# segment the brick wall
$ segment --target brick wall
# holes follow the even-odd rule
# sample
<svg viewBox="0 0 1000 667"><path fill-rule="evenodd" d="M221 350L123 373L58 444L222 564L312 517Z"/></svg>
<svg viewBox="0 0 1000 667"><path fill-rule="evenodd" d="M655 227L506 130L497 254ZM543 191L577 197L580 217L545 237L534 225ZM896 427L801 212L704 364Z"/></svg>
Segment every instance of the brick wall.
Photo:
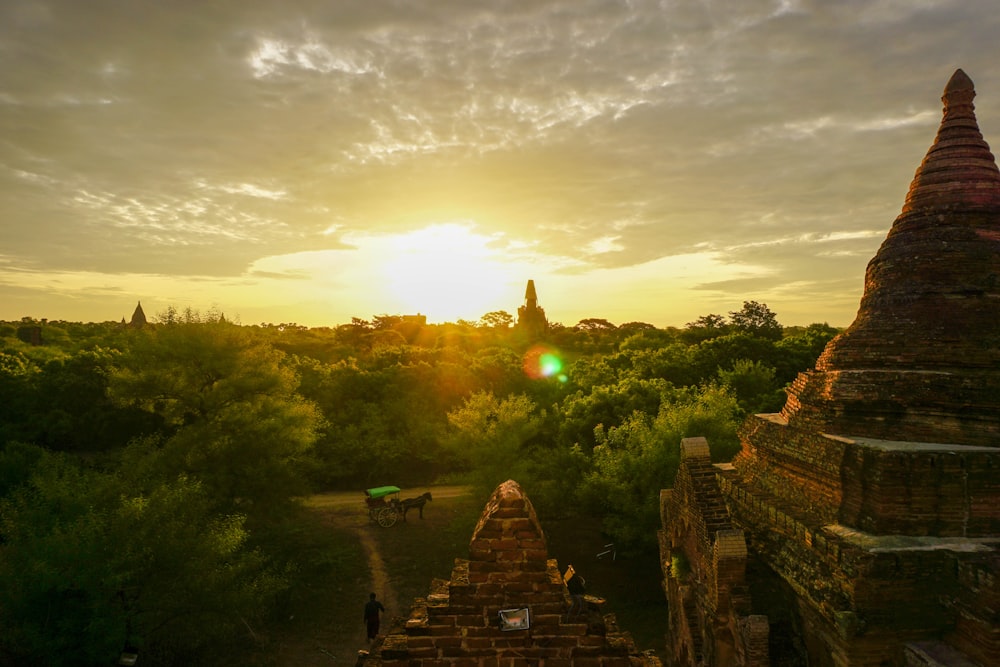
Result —
<svg viewBox="0 0 1000 667"><path fill-rule="evenodd" d="M437 667L570 667L660 667L657 657L638 651L630 635L619 628L613 615L602 616L592 608L571 618L569 614L570 599L556 560L549 559L545 537L529 499L515 481L509 480L497 488L486 505L471 538L468 559L457 559L450 579L435 580L427 597L415 600L408 619L400 619L374 648L364 664L371 666L414 667L425 664ZM499 610L528 608L531 621L526 629L502 630L499 621Z"/></svg>
<svg viewBox="0 0 1000 667"><path fill-rule="evenodd" d="M703 438L685 438L681 444L681 463L672 489L661 491L661 510L663 529L660 534L661 557L669 614L667 646L672 665L739 665L749 667L765 667L768 663L767 618L749 616L751 601L746 579L747 546L742 532L734 528L720 487L716 469L711 463L708 442Z"/></svg>

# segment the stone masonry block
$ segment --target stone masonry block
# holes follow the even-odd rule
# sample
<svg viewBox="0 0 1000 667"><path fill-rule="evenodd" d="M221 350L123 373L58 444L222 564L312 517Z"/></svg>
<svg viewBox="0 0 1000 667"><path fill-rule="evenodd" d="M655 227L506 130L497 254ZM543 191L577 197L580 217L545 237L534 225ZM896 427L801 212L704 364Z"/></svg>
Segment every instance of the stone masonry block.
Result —
<svg viewBox="0 0 1000 667"><path fill-rule="evenodd" d="M710 459L710 451L707 439L703 437L691 437L689 438L683 438L681 442L681 459Z"/></svg>
<svg viewBox="0 0 1000 667"><path fill-rule="evenodd" d="M716 532L715 549L715 556L717 560L732 558L742 559L746 559L748 554L746 542L742 530L734 529L730 530L724 530Z"/></svg>

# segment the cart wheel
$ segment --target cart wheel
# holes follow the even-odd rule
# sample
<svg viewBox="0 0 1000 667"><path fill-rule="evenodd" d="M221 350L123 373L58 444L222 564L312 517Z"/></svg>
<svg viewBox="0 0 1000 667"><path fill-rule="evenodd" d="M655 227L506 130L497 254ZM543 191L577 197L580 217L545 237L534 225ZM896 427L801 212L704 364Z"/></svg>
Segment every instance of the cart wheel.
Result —
<svg viewBox="0 0 1000 667"><path fill-rule="evenodd" d="M396 509L393 507L387 507L379 510L377 517L378 524L383 527L389 527L395 524L398 517Z"/></svg>

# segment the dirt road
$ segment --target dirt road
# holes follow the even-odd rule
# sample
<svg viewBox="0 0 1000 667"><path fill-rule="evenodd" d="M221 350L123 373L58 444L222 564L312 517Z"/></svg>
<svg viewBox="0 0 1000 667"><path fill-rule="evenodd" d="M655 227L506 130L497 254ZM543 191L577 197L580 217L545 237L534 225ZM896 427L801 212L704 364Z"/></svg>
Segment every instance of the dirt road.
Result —
<svg viewBox="0 0 1000 667"><path fill-rule="evenodd" d="M409 601L403 606L393 586L383 558L373 534L373 525L365 514L363 494L359 492L332 492L311 496L304 505L319 516L324 524L350 530L356 537L364 549L370 571L369 590L376 592L388 610L408 609ZM357 627L345 635L328 627L313 634L295 639L287 637L283 643L283 664L305 667L353 664L358 649L364 648L363 635L359 612ZM469 488L464 486L431 486L408 488L400 496L405 497L416 497L426 491L431 492L435 500L460 497L469 493Z"/></svg>
<svg viewBox="0 0 1000 667"><path fill-rule="evenodd" d="M362 506L362 496L356 492L336 492L315 495L308 500L307 506L319 512L324 512L334 525L352 528L365 550L371 573L371 590L378 592L384 604L391 609L401 609L400 602L396 593L392 586L382 557L368 527L369 523L363 512L359 511ZM425 492L431 492L434 497L439 499L452 498L467 494L470 490L464 486L432 486L407 489L401 496L415 497ZM341 510L349 507L349 513Z"/></svg>

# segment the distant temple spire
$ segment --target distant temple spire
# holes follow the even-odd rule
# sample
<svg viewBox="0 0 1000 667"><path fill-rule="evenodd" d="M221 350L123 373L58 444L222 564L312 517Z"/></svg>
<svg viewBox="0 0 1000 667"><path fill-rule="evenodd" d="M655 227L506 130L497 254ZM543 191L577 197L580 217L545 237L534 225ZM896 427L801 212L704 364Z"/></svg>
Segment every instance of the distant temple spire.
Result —
<svg viewBox="0 0 1000 667"><path fill-rule="evenodd" d="M537 308L537 295L533 279L529 279L527 283L525 298L525 305L530 308Z"/></svg>
<svg viewBox="0 0 1000 667"><path fill-rule="evenodd" d="M141 329L147 324L147 320L141 305L141 301L138 301L128 326L136 329Z"/></svg>
<svg viewBox="0 0 1000 667"><path fill-rule="evenodd" d="M544 310L538 306L538 298L533 280L528 280L525 295L524 305L518 308L517 329L531 338L536 338L542 335L547 331L548 325Z"/></svg>

